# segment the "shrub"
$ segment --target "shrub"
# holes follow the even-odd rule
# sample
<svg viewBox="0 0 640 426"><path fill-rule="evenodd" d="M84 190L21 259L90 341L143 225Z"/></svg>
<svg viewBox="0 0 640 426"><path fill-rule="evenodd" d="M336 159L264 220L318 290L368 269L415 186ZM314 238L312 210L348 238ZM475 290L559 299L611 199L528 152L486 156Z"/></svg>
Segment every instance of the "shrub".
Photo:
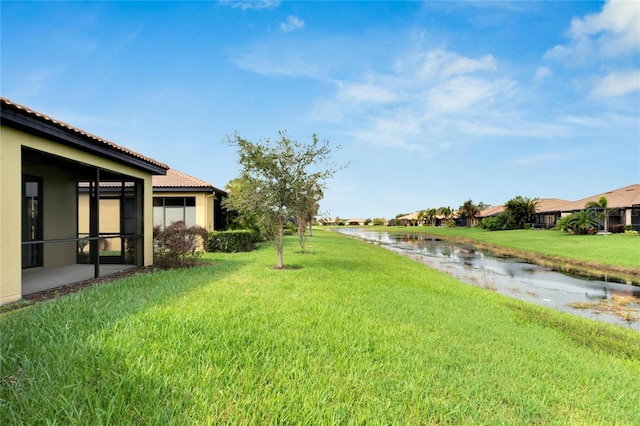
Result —
<svg viewBox="0 0 640 426"><path fill-rule="evenodd" d="M283 231L283 235L292 235L296 233L297 231L297 229L294 223L292 222L287 222L284 224Z"/></svg>
<svg viewBox="0 0 640 426"><path fill-rule="evenodd" d="M197 263L204 245L204 242L207 237L207 231L203 228L199 226L194 226L187 228L183 220L173 223L165 228L159 226L153 227L154 245L154 263L158 266L166 268L173 268L193 266Z"/></svg>
<svg viewBox="0 0 640 426"><path fill-rule="evenodd" d="M381 218L375 218L374 220L373 218L372 224L375 226L381 226L385 224L385 221Z"/></svg>
<svg viewBox="0 0 640 426"><path fill-rule="evenodd" d="M478 225L479 229L486 229L492 231L508 229L507 224L507 214L502 213L495 216L489 217L482 219Z"/></svg>
<svg viewBox="0 0 640 426"><path fill-rule="evenodd" d="M640 234L638 231L632 230L626 230L625 233L625 235L632 236L639 236Z"/></svg>
<svg viewBox="0 0 640 426"><path fill-rule="evenodd" d="M215 231L209 232L206 247L207 251L212 252L224 252L228 253L237 252L247 252L253 250L256 239L255 233L250 230L232 230L228 231Z"/></svg>
<svg viewBox="0 0 640 426"><path fill-rule="evenodd" d="M563 217L559 220L558 220L554 229L560 230L578 235L593 235L598 233L598 222L596 218L592 216L590 212L585 210Z"/></svg>
<svg viewBox="0 0 640 426"><path fill-rule="evenodd" d="M625 231L625 225L619 224L615 224L617 225L612 225L609 227L609 231L612 233L624 233Z"/></svg>

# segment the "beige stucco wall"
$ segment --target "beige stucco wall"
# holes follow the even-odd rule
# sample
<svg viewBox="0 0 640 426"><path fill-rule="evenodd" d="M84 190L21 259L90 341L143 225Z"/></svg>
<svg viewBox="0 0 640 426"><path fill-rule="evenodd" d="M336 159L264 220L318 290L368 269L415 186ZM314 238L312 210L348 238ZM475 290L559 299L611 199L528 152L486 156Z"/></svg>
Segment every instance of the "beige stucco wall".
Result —
<svg viewBox="0 0 640 426"><path fill-rule="evenodd" d="M99 207L99 233L117 233L121 232L120 225L120 200L116 199L101 199ZM90 234L90 208L89 204L90 198L88 192L82 192L78 194L78 234ZM99 250L108 250L116 251L120 249L121 238L109 238L105 240L106 245ZM88 245L84 251L86 252L90 251Z"/></svg>
<svg viewBox="0 0 640 426"><path fill-rule="evenodd" d="M21 171L21 152L20 145L15 143L9 143L5 137L4 127L0 127L0 305L21 299L21 273L21 188L22 184Z"/></svg>
<svg viewBox="0 0 640 426"><path fill-rule="evenodd" d="M99 219L99 232L104 233L115 233L120 232L120 204L119 200L113 199L101 199L99 207L100 216ZM78 196L78 210L79 214L78 221L78 232L82 234L88 234L90 230L89 200L90 198L88 193L80 193Z"/></svg>
<svg viewBox="0 0 640 426"><path fill-rule="evenodd" d="M28 147L75 161L135 177L144 181L143 198L144 208L144 266L153 264L152 217L152 183L150 174L105 158L91 154L4 126L0 126L0 192L1 196L0 209L0 305L21 298L21 197L22 175L21 147ZM78 221L76 216L69 217L68 212L75 209L76 191L74 182L65 181L64 171L60 170L55 174L47 175L47 181L43 185L44 191L43 196L45 212L43 225L44 239L70 237L69 230L73 229L72 236L75 237L75 231ZM66 262L75 263L75 250L71 250L73 259L68 258L68 254L54 254L57 244L50 244L51 249L45 248L45 267L57 266ZM73 202L73 208L69 209L69 202ZM61 216L64 207L65 217ZM68 191L71 185L74 191ZM50 192L58 194L52 197Z"/></svg>

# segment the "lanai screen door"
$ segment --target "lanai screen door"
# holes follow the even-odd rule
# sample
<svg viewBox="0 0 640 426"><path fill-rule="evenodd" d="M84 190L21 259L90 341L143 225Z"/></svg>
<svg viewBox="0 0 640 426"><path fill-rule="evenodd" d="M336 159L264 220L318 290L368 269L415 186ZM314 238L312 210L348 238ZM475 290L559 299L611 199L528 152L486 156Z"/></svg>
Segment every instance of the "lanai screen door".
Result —
<svg viewBox="0 0 640 426"><path fill-rule="evenodd" d="M22 242L42 241L42 227L42 179L33 176L23 175L22 202ZM43 266L43 246L40 242L33 244L22 244L22 267L23 269Z"/></svg>

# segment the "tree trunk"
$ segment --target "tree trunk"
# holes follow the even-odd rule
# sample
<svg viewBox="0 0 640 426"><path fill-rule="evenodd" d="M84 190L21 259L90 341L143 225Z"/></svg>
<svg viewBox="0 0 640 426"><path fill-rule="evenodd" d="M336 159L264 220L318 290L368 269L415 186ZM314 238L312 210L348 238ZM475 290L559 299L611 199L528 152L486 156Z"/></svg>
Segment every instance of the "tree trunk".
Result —
<svg viewBox="0 0 640 426"><path fill-rule="evenodd" d="M283 266L283 256L284 224L284 219L281 215L278 218L278 226L277 249L277 268L282 270Z"/></svg>

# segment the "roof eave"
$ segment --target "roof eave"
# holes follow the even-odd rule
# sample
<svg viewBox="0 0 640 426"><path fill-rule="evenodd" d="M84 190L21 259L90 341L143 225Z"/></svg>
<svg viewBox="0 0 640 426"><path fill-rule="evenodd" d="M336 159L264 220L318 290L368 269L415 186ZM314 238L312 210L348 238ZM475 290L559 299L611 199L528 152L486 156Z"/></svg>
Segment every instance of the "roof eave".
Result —
<svg viewBox="0 0 640 426"><path fill-rule="evenodd" d="M33 116L11 108L3 108L0 123L7 126L69 146L77 149L104 157L156 175L165 175L168 167L158 164L154 164L123 152L112 149L106 145L93 143L91 139L71 132L50 124Z"/></svg>
<svg viewBox="0 0 640 426"><path fill-rule="evenodd" d="M226 192L214 187L187 187L165 186L153 186L153 191L156 192L202 192L215 193L218 195L224 196L228 195Z"/></svg>

